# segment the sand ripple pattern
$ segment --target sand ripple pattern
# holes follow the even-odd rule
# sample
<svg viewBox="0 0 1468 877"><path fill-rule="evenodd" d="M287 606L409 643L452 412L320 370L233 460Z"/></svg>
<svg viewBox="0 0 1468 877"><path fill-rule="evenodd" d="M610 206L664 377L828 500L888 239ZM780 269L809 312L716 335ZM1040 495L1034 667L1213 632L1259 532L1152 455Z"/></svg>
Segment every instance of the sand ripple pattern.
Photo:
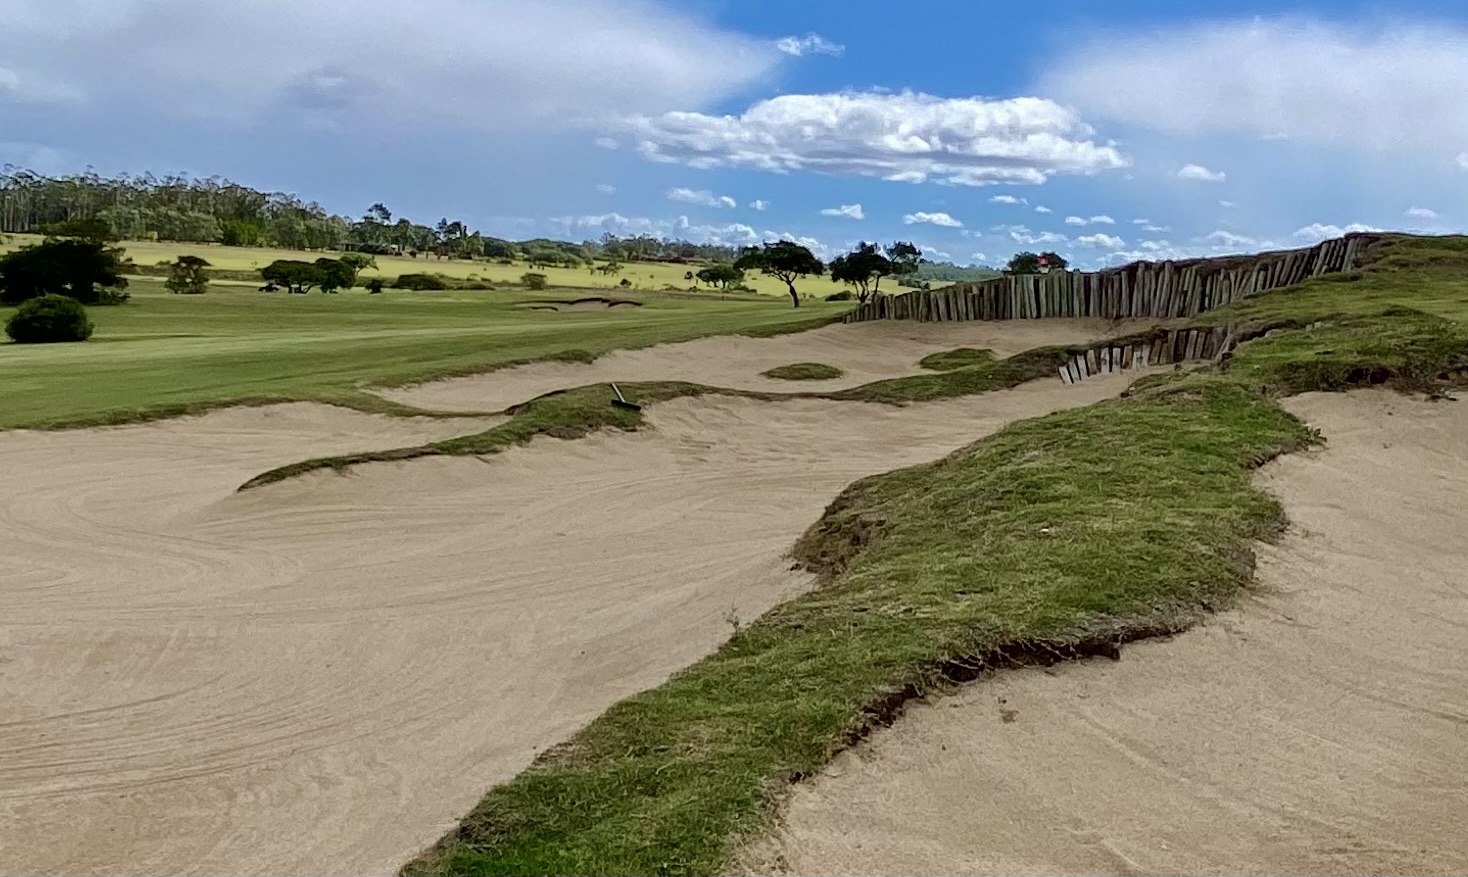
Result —
<svg viewBox="0 0 1468 877"><path fill-rule="evenodd" d="M1286 404L1329 438L1326 451L1283 458L1260 473L1262 486L1281 497L1295 526L1280 545L1262 547L1258 589L1244 606L1176 639L1129 646L1119 664L1104 660L1004 674L919 708L795 793L781 837L752 856L762 870L809 874L1144 874L1461 874L1468 870L1468 532L1468 402L1431 404L1376 391L1299 397Z"/></svg>
<svg viewBox="0 0 1468 877"><path fill-rule="evenodd" d="M232 488L262 470L308 456L397 446L484 428L483 423L410 422L309 405L231 410L165 423L75 432L0 434L0 545L0 871L7 873L389 873L464 815L480 796L616 701L656 683L717 647L730 634L730 613L747 620L809 585L783 558L791 543L841 488L856 478L935 458L1013 420L1102 399L1126 386L1113 379L1072 387L1051 380L975 398L901 408L853 403L685 398L649 410L654 430L567 442L548 439L491 458L436 458L318 474L238 494Z"/></svg>

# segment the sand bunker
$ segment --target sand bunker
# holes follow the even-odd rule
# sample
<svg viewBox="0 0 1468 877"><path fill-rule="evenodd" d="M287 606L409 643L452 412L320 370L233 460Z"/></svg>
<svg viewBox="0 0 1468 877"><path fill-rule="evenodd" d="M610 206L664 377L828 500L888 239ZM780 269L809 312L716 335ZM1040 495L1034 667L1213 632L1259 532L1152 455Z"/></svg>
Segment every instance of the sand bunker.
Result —
<svg viewBox="0 0 1468 877"><path fill-rule="evenodd" d="M1468 402L1429 404L1381 392L1303 396L1287 405L1330 438L1327 451L1284 458L1261 473L1261 484L1282 498L1295 525L1281 545L1261 549L1260 586L1243 607L1175 639L1132 645L1121 658L999 674L952 697L919 708L795 792L781 836L754 853L760 869L817 874L980 873L1237 873L1242 874L1465 873L1468 863L1468 543Z"/></svg>
<svg viewBox="0 0 1468 877"><path fill-rule="evenodd" d="M0 434L6 490L0 501L0 541L6 549L0 644L0 871L57 873L389 873L456 822L490 786L506 780L617 700L657 683L717 647L731 633L730 617L749 620L810 583L783 556L839 489L857 478L934 458L1014 420L1096 401L1125 388L1120 377L1067 387L1056 379L977 397L901 408L808 400L774 403L722 397L673 401L648 410L655 430L568 442L546 439L492 458L443 458L359 467L346 476L324 472L241 494L231 488L267 468L309 456L414 442L458 429L305 406L232 410L191 419L105 430Z"/></svg>
<svg viewBox="0 0 1468 877"><path fill-rule="evenodd" d="M796 362L820 362L843 370L841 379L803 382L799 390L819 392L856 386L884 378L920 373L919 360L932 353L963 347L990 348L1001 358L1040 346L1079 344L1124 334L1152 324L1146 321L1060 320L1025 320L1021 321L929 324L906 321L880 321L824 327L813 331L769 338L723 336L633 350L614 351L590 364L541 363L410 387L375 390L385 398L434 411L498 411L550 391L607 381L679 380L731 388L790 393L790 383L761 376L766 370Z"/></svg>

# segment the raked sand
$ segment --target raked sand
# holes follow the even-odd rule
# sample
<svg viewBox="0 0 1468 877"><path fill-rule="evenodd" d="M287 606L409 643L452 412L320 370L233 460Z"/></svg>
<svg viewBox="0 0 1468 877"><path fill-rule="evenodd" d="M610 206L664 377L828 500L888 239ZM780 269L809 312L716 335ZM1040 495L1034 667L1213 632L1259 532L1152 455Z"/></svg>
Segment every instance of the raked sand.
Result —
<svg viewBox="0 0 1468 877"><path fill-rule="evenodd" d="M1325 451L1284 457L1261 472L1259 484L1281 498L1294 525L1280 545L1260 547L1259 586L1240 606L1177 638L1129 646L1118 663L1101 659L1043 669L1005 671L910 713L795 791L779 834L746 857L751 871L809 874L1460 874L1468 872L1468 402L1430 403L1372 391L1303 396L1285 404L1329 438Z"/></svg>
<svg viewBox="0 0 1468 877"><path fill-rule="evenodd" d="M404 445L484 428L484 422L408 421L303 404L229 410L179 420L95 430L0 433L0 546L0 873L389 873L455 823L484 794L616 701L651 686L716 648L731 632L730 618L749 619L809 586L784 555L842 487L861 477L936 458L1012 421L1114 396L1129 380L1118 375L1069 387L1054 379L977 397L902 407L817 401L764 402L723 397L677 400L649 408L652 430L567 441L544 439L490 458L438 458L320 473L239 494L235 487L263 470L307 457ZM975 329L942 336L922 326L936 349L985 344ZM538 392L533 382L499 397L507 405ZM1086 334L1073 326L1041 342L1057 343ZM900 359L907 370L928 348L918 344ZM727 363L719 372L747 379L746 367ZM845 361L863 375L883 368Z"/></svg>

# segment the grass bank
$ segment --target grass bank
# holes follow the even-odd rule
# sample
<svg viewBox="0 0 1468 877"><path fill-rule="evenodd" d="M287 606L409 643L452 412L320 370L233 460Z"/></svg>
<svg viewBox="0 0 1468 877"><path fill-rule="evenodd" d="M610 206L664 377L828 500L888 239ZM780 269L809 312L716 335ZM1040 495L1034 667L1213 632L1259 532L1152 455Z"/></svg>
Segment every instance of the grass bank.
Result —
<svg viewBox="0 0 1468 877"><path fill-rule="evenodd" d="M763 376L774 379L795 381L808 380L826 380L840 378L843 374L841 369L826 364L816 363L796 363L788 365L777 367L764 372Z"/></svg>
<svg viewBox="0 0 1468 877"><path fill-rule="evenodd" d="M226 405L291 401L318 401L382 413L420 413L361 391L365 385L395 385L478 372L541 359L588 361L609 351L725 334L768 335L807 329L835 320L844 308L820 303L793 310L788 300L730 301L651 295L639 297L644 306L570 312L535 311L521 306L542 296L510 292L390 292L377 296L358 291L332 296L267 295L248 288L218 287L203 296L171 296L156 283L134 282L133 300L124 306L88 309L98 328L93 340L84 344L36 345L0 344L0 428L50 428L118 423L197 412Z"/></svg>
<svg viewBox="0 0 1468 877"><path fill-rule="evenodd" d="M1219 368L1145 378L1126 398L1015 424L937 462L866 479L845 490L796 546L795 557L821 575L821 587L740 628L724 647L663 685L620 703L509 783L492 790L454 833L403 869L406 874L597 874L710 873L726 868L744 840L766 827L789 783L820 770L832 755L898 713L906 700L1008 663L1114 652L1127 639L1181 629L1233 599L1252 577L1251 542L1276 534L1285 520L1277 503L1251 485L1251 470L1275 455L1303 448L1319 438L1274 402L1280 394L1382 383L1418 390L1468 368L1468 330L1452 316L1468 313L1468 287L1460 300L1434 286L1434 274L1468 270L1468 243L1459 239L1437 262L1406 262L1359 279L1262 297L1237 310L1233 318L1297 325L1247 343Z"/></svg>

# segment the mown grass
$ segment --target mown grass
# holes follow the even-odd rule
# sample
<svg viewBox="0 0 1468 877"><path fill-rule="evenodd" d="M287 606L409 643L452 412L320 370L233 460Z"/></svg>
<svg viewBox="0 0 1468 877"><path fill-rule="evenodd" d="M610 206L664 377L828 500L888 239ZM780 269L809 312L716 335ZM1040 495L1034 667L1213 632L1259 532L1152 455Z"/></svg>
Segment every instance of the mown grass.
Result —
<svg viewBox="0 0 1468 877"><path fill-rule="evenodd" d="M1408 257L1385 278L1368 270L1359 281L1306 285L1302 302L1277 293L1236 308L1238 319L1293 327L1247 343L1217 369L1162 374L1143 380L1124 398L1013 425L942 460L860 481L843 492L799 542L794 556L821 575L821 586L742 628L718 652L665 683L615 706L514 780L491 791L454 833L403 869L406 874L634 874L711 873L726 868L745 840L767 827L789 783L819 771L831 756L898 712L905 700L1006 663L1111 652L1131 638L1180 629L1233 599L1251 578L1253 540L1270 538L1285 522L1279 505L1251 485L1251 470L1275 455L1303 448L1320 438L1276 404L1280 394L1383 383L1419 389L1468 366L1468 330L1454 316L1468 313L1468 288L1445 294L1432 280L1446 260L1468 267L1468 242L1457 241L1416 270ZM932 392L932 384L883 384L882 397ZM986 366L942 388L985 385Z"/></svg>
<svg viewBox="0 0 1468 877"><path fill-rule="evenodd" d="M40 345L0 344L0 428L48 428L125 422L191 413L225 405L291 401L320 401L374 412L406 413L412 410L361 391L365 385L393 385L479 372L542 358L588 361L607 352L720 334L766 335L805 329L836 319L844 308L820 303L794 310L788 300L722 301L647 295L642 307L573 312L536 311L520 306L534 298L515 292L399 292L296 296L263 294L250 289L219 287L202 296L169 296L156 282L134 282L133 300L124 306L88 309L98 331L86 344ZM0 307L0 322L10 310Z"/></svg>
<svg viewBox="0 0 1468 877"><path fill-rule="evenodd" d="M816 363L797 363L788 365L776 367L761 373L766 378L794 381L813 380L827 380L841 377L844 373L841 369L826 364Z"/></svg>

